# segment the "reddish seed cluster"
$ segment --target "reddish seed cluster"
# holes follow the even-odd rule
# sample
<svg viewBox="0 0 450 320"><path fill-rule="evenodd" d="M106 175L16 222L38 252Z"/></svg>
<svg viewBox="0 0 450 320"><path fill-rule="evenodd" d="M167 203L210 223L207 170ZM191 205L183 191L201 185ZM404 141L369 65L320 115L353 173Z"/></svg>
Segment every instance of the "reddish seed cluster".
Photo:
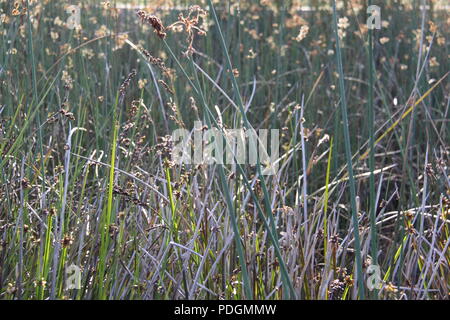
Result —
<svg viewBox="0 0 450 320"><path fill-rule="evenodd" d="M163 40L166 36L165 29L160 19L156 16L147 14L145 11L141 10L137 12L137 14L142 21L147 23L151 25L154 29L158 36Z"/></svg>
<svg viewBox="0 0 450 320"><path fill-rule="evenodd" d="M131 80L137 75L137 71L136 70L132 70L132 72L130 73L122 84L119 90L121 96L124 96L128 87L129 87Z"/></svg>
<svg viewBox="0 0 450 320"><path fill-rule="evenodd" d="M154 57L149 51L145 49L141 49L142 54L145 56L150 63L158 67L161 71L167 75L171 74L170 73L170 70L166 67L164 61L160 58Z"/></svg>

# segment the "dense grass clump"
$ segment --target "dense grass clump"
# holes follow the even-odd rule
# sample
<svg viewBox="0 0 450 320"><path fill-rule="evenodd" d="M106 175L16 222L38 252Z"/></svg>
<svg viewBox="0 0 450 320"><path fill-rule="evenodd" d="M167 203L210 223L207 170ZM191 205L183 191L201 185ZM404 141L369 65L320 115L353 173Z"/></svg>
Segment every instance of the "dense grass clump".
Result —
<svg viewBox="0 0 450 320"><path fill-rule="evenodd" d="M191 1L155 1L115 2L81 1L81 25L68 29L66 5L60 1L0 1L0 299L444 299L450 299L450 266L449 81L449 41L450 17L440 1L428 1L429 9L420 1L280 1ZM278 170L274 175L263 175L265 163L232 165L209 163L177 165L171 157L174 146L172 131L182 128L195 132L233 128L281 130ZM381 30L368 30L366 7L372 4L381 6Z"/></svg>

